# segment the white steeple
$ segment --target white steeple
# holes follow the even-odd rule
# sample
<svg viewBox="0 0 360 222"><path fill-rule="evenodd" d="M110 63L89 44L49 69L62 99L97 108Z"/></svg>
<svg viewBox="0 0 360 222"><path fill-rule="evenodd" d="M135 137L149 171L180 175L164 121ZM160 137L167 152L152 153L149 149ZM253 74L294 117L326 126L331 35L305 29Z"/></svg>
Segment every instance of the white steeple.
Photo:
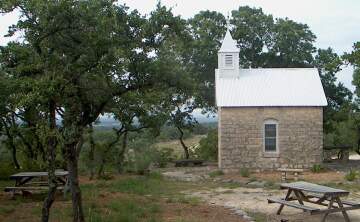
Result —
<svg viewBox="0 0 360 222"><path fill-rule="evenodd" d="M239 75L239 54L240 50L237 46L237 42L233 39L229 30L229 18L227 21L227 30L220 49L218 52L218 71L220 76L225 77L238 77Z"/></svg>
<svg viewBox="0 0 360 222"><path fill-rule="evenodd" d="M237 47L237 43L236 42L232 37L229 30L229 27L228 27L224 38L220 49L219 52L219 53L234 52L240 53L240 49Z"/></svg>

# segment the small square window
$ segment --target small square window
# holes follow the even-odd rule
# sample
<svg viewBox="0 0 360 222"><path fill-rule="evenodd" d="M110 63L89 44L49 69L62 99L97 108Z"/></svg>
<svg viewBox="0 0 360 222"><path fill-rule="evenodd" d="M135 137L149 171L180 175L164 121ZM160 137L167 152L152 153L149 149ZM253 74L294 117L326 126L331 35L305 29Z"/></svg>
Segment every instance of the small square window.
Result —
<svg viewBox="0 0 360 222"><path fill-rule="evenodd" d="M233 55L225 55L225 67L233 67Z"/></svg>

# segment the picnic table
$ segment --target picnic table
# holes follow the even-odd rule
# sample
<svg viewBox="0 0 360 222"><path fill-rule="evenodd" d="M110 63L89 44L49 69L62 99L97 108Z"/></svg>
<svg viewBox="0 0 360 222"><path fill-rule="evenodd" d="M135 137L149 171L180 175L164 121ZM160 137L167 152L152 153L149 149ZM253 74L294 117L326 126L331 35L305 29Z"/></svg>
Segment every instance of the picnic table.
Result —
<svg viewBox="0 0 360 222"><path fill-rule="evenodd" d="M289 174L293 174L293 177L295 181L298 181L299 180L299 176L303 176L302 175L304 171L303 169L295 169L283 168L279 168L278 171L281 172L281 180L282 182L286 182L288 175Z"/></svg>
<svg viewBox="0 0 360 222"><path fill-rule="evenodd" d="M339 145L335 146L324 146L324 161L331 161L333 156L337 156L337 159L345 162L349 160L349 155L352 148L352 145Z"/></svg>
<svg viewBox="0 0 360 222"><path fill-rule="evenodd" d="M193 166L202 166L204 162L204 160L190 159L185 159L183 160L176 160L175 163L175 167L184 167L192 165Z"/></svg>
<svg viewBox="0 0 360 222"><path fill-rule="evenodd" d="M48 188L48 183L47 179L48 175L48 172L21 172L10 176L10 179L15 180L15 185L11 187L5 187L4 191L7 192L11 192L13 197L14 196L16 191L20 191L24 194L31 191L36 190L47 190ZM56 179L59 186L56 188L59 190L67 189L68 187L68 171L60 170L56 170L55 173Z"/></svg>
<svg viewBox="0 0 360 222"><path fill-rule="evenodd" d="M346 222L350 222L349 216L346 211L351 210L360 209L360 203L356 203L348 201L341 200L341 198L349 195L349 192L344 190L329 187L301 181L299 182L281 184L281 189L288 189L285 199L279 199L269 198L267 203L276 203L281 204L276 214L280 215L282 210L284 206L287 206L295 208L300 209L313 215L320 214L324 214L322 221L324 222L329 213L342 212L344 218ZM310 206L305 206L304 202L312 203L312 204L321 206L325 206L328 208L321 208Z"/></svg>

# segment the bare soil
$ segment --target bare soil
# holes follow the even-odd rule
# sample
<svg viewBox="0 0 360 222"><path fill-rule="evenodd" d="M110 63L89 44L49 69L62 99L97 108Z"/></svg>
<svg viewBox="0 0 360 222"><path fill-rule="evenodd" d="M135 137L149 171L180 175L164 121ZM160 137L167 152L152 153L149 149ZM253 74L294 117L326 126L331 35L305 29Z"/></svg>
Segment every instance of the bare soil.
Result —
<svg viewBox="0 0 360 222"><path fill-rule="evenodd" d="M261 188L249 188L239 187L234 189L218 188L210 190L206 190L189 193L188 194L202 199L211 204L227 207L242 209L248 212L265 214L268 218L272 218L276 217L280 222L280 219L289 219L301 222L314 222L321 221L321 216L309 216L299 210L287 207L285 206L281 216L276 216L275 212L276 212L279 206L278 204L268 204L266 199L270 197L275 198L284 198L286 194L285 191L273 190L269 190ZM344 220L340 212L335 214L330 214L326 221L329 222L340 222ZM348 212L351 221L360 221L360 210L356 210ZM354 201L360 202L360 198Z"/></svg>
<svg viewBox="0 0 360 222"><path fill-rule="evenodd" d="M310 172L304 172L302 178L300 178L300 179L315 183L329 183L340 182L344 181L345 172L338 172L330 171L318 173L313 173L309 171ZM231 180L238 181L246 182L254 179L255 178L258 180L270 181L275 183L280 182L281 178L281 176L280 172L260 172L256 173L250 173L250 177L243 177L238 173L229 173L222 176L220 178Z"/></svg>

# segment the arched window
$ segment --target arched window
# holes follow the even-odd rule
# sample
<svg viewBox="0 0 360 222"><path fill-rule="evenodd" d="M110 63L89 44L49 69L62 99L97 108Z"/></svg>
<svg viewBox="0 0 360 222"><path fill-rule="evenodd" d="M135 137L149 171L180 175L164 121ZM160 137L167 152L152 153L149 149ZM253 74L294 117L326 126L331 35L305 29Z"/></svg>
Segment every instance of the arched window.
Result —
<svg viewBox="0 0 360 222"><path fill-rule="evenodd" d="M263 137L264 145L264 152L273 153L277 153L279 149L278 148L278 123L276 120L272 119L269 119L264 121L264 134L263 132L264 138Z"/></svg>

